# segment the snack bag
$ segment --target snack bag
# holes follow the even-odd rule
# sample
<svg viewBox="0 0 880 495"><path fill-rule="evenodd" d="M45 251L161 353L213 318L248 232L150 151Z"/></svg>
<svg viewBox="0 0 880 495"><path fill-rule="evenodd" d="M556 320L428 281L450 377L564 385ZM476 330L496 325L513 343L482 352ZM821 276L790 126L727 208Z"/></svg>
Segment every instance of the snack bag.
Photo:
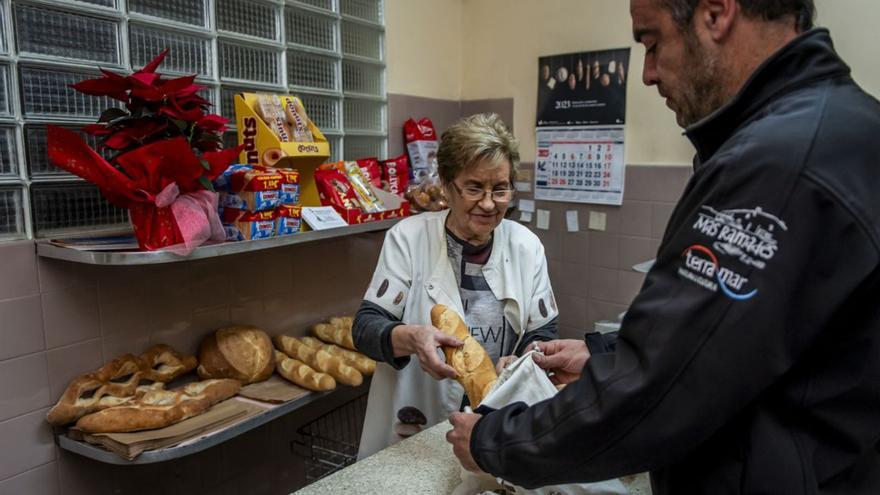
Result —
<svg viewBox="0 0 880 495"><path fill-rule="evenodd" d="M278 210L278 217L276 221L276 235L289 235L299 233L301 226L301 206L297 205L282 205Z"/></svg>
<svg viewBox="0 0 880 495"><path fill-rule="evenodd" d="M300 181L300 174L298 170L294 169L277 169L277 171L282 177L281 183L280 201L282 205L295 205L299 203Z"/></svg>
<svg viewBox="0 0 880 495"><path fill-rule="evenodd" d="M287 116L281 101L276 94L258 94L257 104L255 109L274 134L283 142L288 142L293 141L292 132L287 122Z"/></svg>
<svg viewBox="0 0 880 495"><path fill-rule="evenodd" d="M298 142L310 142L315 141L309 127L309 119L299 97L286 97L284 103L284 110L287 120L287 124L292 133L292 140Z"/></svg>
<svg viewBox="0 0 880 495"><path fill-rule="evenodd" d="M356 160L357 163L364 175L372 185L378 188L382 188L382 178L378 158L372 157L370 158L365 158Z"/></svg>
<svg viewBox="0 0 880 495"><path fill-rule="evenodd" d="M409 182L409 163L406 153L396 158L381 161L381 169L382 173L383 189L399 196L403 197Z"/></svg>
<svg viewBox="0 0 880 495"><path fill-rule="evenodd" d="M368 213L375 213L384 211L384 204L375 194L372 190L370 183L364 175L360 167L357 162L344 162L345 172L354 191L360 202L362 210Z"/></svg>
<svg viewBox="0 0 880 495"><path fill-rule="evenodd" d="M227 192L220 193L220 204L224 207L243 210L256 211L264 211L273 209L281 204L281 189L282 175L276 171L271 171L266 169L246 167L234 170L228 178Z"/></svg>
<svg viewBox="0 0 880 495"><path fill-rule="evenodd" d="M223 172L215 178L212 184L216 192L228 192L230 189L230 178L235 172L243 170L251 170L252 166L245 164L232 164Z"/></svg>
<svg viewBox="0 0 880 495"><path fill-rule="evenodd" d="M276 210L261 211L253 212L231 208L224 208L222 211L222 219L227 241L237 241L268 238L275 236L276 220L278 214Z"/></svg>
<svg viewBox="0 0 880 495"><path fill-rule="evenodd" d="M446 196L439 180L435 177L431 177L419 184L411 184L406 190L404 196L410 203L413 210L420 211L439 211L448 208Z"/></svg>
<svg viewBox="0 0 880 495"><path fill-rule="evenodd" d="M322 205L332 205L346 210L351 209L362 209L359 200L346 175L336 167L320 168L314 172L314 178Z"/></svg>
<svg viewBox="0 0 880 495"><path fill-rule="evenodd" d="M429 118L423 118L417 122L409 118L404 124L405 140L412 167L412 178L414 183L419 183L437 170L436 156L439 145L433 124Z"/></svg>

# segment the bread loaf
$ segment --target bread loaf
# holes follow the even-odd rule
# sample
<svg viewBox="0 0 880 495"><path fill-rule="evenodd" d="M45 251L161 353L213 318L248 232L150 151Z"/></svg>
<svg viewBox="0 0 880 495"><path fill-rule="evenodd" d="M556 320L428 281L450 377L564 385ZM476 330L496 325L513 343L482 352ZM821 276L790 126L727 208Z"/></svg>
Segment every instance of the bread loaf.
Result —
<svg viewBox="0 0 880 495"><path fill-rule="evenodd" d="M142 397L122 405L102 410L80 418L76 425L80 429L89 433L107 433L128 432L166 427L202 413L214 404L237 394L241 386L238 381L230 379L219 379L191 383L179 389L173 390L154 390L146 392Z"/></svg>
<svg viewBox="0 0 880 495"><path fill-rule="evenodd" d="M319 339L327 343L335 344L350 350L356 350L353 341L350 322L346 327L347 318L330 318L335 323L320 323L313 326L312 331L313 335Z"/></svg>
<svg viewBox="0 0 880 495"><path fill-rule="evenodd" d="M376 362L360 352L348 350L333 344L327 344L320 340L313 337L303 337L302 342L311 347L317 349L321 349L331 354L341 358L347 364L358 370L363 376L369 376L373 374L376 366Z"/></svg>
<svg viewBox="0 0 880 495"><path fill-rule="evenodd" d="M442 346L448 364L454 368L458 374L457 381L463 386L473 408L477 408L483 399L497 379L497 375L491 359L481 344L474 339L470 334L465 323L454 310L443 305L435 305L431 312L431 320L433 325L444 333L456 337L465 343L460 347Z"/></svg>
<svg viewBox="0 0 880 495"><path fill-rule="evenodd" d="M72 423L84 415L125 403L138 393L140 383L145 380L160 382L167 382L195 368L196 360L194 356L179 354L166 344L157 344L138 357L128 354L119 357L107 363L100 370L82 375L72 380L56 404L47 414L47 421L56 426Z"/></svg>
<svg viewBox="0 0 880 495"><path fill-rule="evenodd" d="M275 368L274 353L271 340L265 332L257 328L248 326L237 326L218 330L204 339L200 347L198 373L202 379L221 378L231 378L247 384L267 380Z"/></svg>
<svg viewBox="0 0 880 495"><path fill-rule="evenodd" d="M323 391L335 389L336 384L334 378L328 374L316 371L301 361L292 358L281 352L276 350L275 355L277 372L284 378L304 388L314 391Z"/></svg>
<svg viewBox="0 0 880 495"><path fill-rule="evenodd" d="M354 368L346 364L339 358L323 350L317 350L305 344L297 338L281 335L273 337L276 347L288 356L303 362L315 370L331 375L337 382L352 386L358 386L364 381L360 372Z"/></svg>

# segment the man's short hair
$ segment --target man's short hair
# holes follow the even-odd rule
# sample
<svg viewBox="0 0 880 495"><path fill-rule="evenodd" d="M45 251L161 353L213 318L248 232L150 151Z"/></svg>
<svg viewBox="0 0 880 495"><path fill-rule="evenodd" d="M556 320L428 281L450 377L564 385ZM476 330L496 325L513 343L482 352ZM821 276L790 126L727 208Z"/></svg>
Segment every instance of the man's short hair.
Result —
<svg viewBox="0 0 880 495"><path fill-rule="evenodd" d="M768 21L775 21L787 16L793 16L796 22L797 31L802 32L812 29L816 12L814 0L737 0L746 15L752 17L758 17ZM679 28L683 30L689 28L697 5L700 0L661 0L671 12L674 19Z"/></svg>

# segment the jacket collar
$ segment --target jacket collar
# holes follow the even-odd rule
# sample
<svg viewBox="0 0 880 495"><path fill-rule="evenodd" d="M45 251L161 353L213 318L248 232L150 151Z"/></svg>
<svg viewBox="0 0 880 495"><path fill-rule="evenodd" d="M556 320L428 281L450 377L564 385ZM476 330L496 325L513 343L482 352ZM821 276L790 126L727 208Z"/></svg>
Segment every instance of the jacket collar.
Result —
<svg viewBox="0 0 880 495"><path fill-rule="evenodd" d="M770 101L780 95L819 80L848 75L851 70L836 53L828 29L814 29L802 34L768 58L753 73L739 92L726 104L707 117L688 128L685 133L697 150L695 168L712 157L737 129Z"/></svg>

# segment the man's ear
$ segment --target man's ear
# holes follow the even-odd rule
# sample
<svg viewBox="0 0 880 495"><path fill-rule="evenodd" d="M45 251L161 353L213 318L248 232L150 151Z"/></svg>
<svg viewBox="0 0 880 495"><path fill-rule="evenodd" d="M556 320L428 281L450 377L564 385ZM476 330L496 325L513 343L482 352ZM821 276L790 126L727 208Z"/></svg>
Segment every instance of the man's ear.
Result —
<svg viewBox="0 0 880 495"><path fill-rule="evenodd" d="M705 32L713 41L718 42L723 41L731 32L735 19L739 12L739 6L737 0L700 0L694 15L697 29Z"/></svg>

